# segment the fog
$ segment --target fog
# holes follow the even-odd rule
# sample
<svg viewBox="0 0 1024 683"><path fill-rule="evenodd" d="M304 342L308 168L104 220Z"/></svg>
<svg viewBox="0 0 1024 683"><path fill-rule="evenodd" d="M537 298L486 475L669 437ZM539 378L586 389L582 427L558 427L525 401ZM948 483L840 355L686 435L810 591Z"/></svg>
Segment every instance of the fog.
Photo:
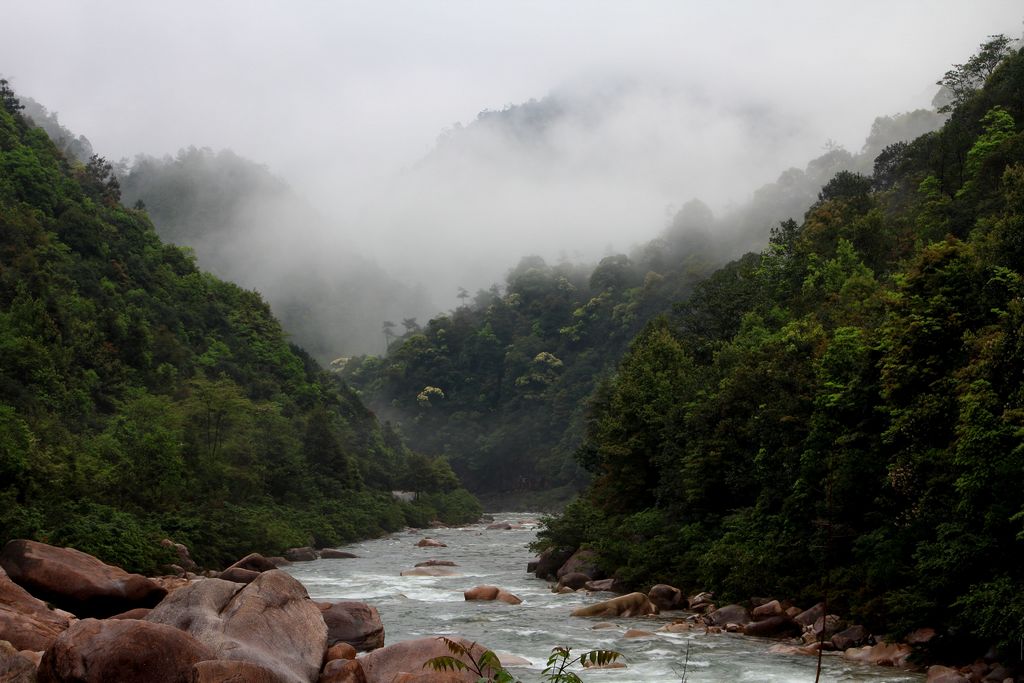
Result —
<svg viewBox="0 0 1024 683"><path fill-rule="evenodd" d="M475 0L355 2L181 2L160 4L119 1L73 3L41 0L31 3L5 2L0 71L17 91L42 103L108 159L171 155L190 146L232 150L284 179L319 218L293 220L270 207L248 208L252 245L273 245L276 279L302 265L308 271L338 267L332 252L360 253L406 284L418 285L438 307L454 307L456 287L485 288L529 252L551 259L592 260L655 237L678 207L696 197L718 213L748 201L753 190L837 144L858 153L875 117L930 106L935 81L955 62L963 62L990 33L1020 35L1021 7L1018 0L862 2L838 6L817 2L601 2L593 0L500 3Z"/></svg>

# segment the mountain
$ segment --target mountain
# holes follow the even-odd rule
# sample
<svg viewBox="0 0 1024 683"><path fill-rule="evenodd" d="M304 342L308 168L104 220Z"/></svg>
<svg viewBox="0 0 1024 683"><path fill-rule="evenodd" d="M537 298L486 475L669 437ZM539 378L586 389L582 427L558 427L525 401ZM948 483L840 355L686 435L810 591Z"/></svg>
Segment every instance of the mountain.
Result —
<svg viewBox="0 0 1024 683"><path fill-rule="evenodd" d="M632 587L667 582L686 591L711 590L721 604L767 594L808 604L827 598L828 609L865 625L870 632L900 636L925 624L939 633L924 655L969 662L993 647L1015 661L1024 632L1024 564L1024 327L1024 132L1024 52L994 36L979 53L942 79L954 87L947 121L939 130L882 149L869 176L842 170L824 185L803 220L779 224L765 249L728 264L703 281L673 315L654 319L630 344L629 352L592 396L577 460L594 478L588 490L542 533L542 547L592 547L605 570Z"/></svg>
<svg viewBox="0 0 1024 683"><path fill-rule="evenodd" d="M650 320L684 304L697 284L730 259L767 244L772 226L805 212L817 199L818 190L838 172L869 169L882 149L938 127L945 116L922 110L875 120L863 149L856 154L833 147L801 169L787 169L776 182L758 188L748 202L717 216L699 199L684 203L658 237L624 254L607 256L594 266L563 261L553 264L538 256L524 258L508 275L503 285L462 296L463 305L420 326L416 321L395 332L386 357L354 358L342 371L376 413L395 423L419 450L446 457L471 489L508 505L510 494L527 506L553 503L551 496L534 497L535 492L558 488L555 498L564 497L588 480L573 458L583 436L586 402L604 376L611 374L632 340ZM557 148L567 126L599 128L608 116L599 105L622 101L621 94L601 98L557 95L481 115L472 124L449 133L423 163L427 171L444 175L438 168L462 163L477 170L489 153L492 166L527 164L538 169L565 156Z"/></svg>
<svg viewBox="0 0 1024 683"><path fill-rule="evenodd" d="M260 295L201 271L188 251L160 241L145 211L122 206L118 181L109 162L92 155L85 164L64 155L43 130L32 125L6 81L0 81L0 520L1 542L20 536L75 547L132 570L151 571L170 559L159 542L167 536L192 547L195 559L207 566L220 566L254 550L275 554L290 546L337 544L441 517L454 521L475 517L480 511L444 462L410 452L391 428L378 422L351 389L324 372L308 354L292 344ZM403 488L423 492L415 504L397 502L388 491Z"/></svg>
<svg viewBox="0 0 1024 683"><path fill-rule="evenodd" d="M141 155L119 176L126 205L143 205L163 240L193 249L199 266L262 293L293 339L323 364L339 356L370 352L382 348L381 323L386 319L424 316L436 309L422 288L401 283L376 264L361 257L346 242L338 226L331 224L284 182L263 167L228 151L188 148L174 157L157 158Z"/></svg>

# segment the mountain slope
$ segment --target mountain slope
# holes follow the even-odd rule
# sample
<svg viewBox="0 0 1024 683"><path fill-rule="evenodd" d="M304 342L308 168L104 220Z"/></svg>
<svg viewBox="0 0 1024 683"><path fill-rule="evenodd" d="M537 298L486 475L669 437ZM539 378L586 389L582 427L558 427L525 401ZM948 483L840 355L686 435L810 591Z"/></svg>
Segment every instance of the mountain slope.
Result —
<svg viewBox="0 0 1024 683"><path fill-rule="evenodd" d="M600 553L607 570L633 585L667 582L687 590L712 590L721 602L771 595L810 603L827 597L830 611L851 616L876 633L901 634L925 624L940 631L932 647L949 659L975 657L993 645L1015 659L1024 630L1024 605L1020 592L1024 551L1024 356L1023 347L1024 228L1024 54L1003 44L981 74L965 74L949 119L940 130L885 149L876 159L873 178L842 171L826 184L801 224L791 220L776 228L768 248L725 267L700 285L675 317L656 320L636 338L616 374L595 393L578 461L595 476L592 487L543 533L545 545L589 545Z"/></svg>
<svg viewBox="0 0 1024 683"><path fill-rule="evenodd" d="M198 270L186 252L160 241L145 213L119 204L119 186L109 164L95 156L85 165L62 156L43 130L29 125L6 82L0 82L0 476L0 538L26 537L71 545L131 569L152 570L164 558L158 541L167 534L193 547L196 559L215 566L252 550L275 553L291 545L334 544L444 515L457 519L478 511L445 465L410 453L389 428L380 426L351 390L324 374L307 354L291 345L260 296ZM411 485L427 494L414 506L394 502L386 491Z"/></svg>

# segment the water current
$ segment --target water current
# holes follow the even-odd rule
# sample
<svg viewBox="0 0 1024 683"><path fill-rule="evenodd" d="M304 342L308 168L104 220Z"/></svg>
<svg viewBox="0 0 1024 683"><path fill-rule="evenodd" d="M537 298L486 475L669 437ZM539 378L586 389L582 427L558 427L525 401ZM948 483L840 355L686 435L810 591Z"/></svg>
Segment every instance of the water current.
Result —
<svg viewBox="0 0 1024 683"><path fill-rule="evenodd" d="M286 569L306 586L313 600L360 600L377 607L385 627L386 644L419 637L459 635L478 642L500 654L513 654L533 662L531 667L509 668L524 683L538 681L552 647L560 644L580 653L594 648L613 649L623 654L627 668L582 672L585 683L680 683L684 676L688 683L752 681L760 682L813 683L815 676L816 658L767 653L774 641L729 634L705 634L702 630L680 633L657 633L652 637L629 639L622 637L629 628L653 631L685 614L670 612L643 618L590 619L569 616L574 608L613 597L610 593L554 595L548 583L525 572L532 555L526 545L536 537L536 515L498 513L493 516L524 528L508 530L488 530L482 525L424 531L410 531L350 545L342 549L359 555L354 559L324 559L291 565ZM823 682L924 681L923 675L845 661L835 654L824 657ZM499 602L465 602L462 591L480 584L496 585L522 598L522 604L514 606ZM400 572L430 558L457 562L458 577L400 577ZM419 548L415 543L426 536L447 544L446 548ZM614 627L595 630L592 626L601 621L612 622Z"/></svg>

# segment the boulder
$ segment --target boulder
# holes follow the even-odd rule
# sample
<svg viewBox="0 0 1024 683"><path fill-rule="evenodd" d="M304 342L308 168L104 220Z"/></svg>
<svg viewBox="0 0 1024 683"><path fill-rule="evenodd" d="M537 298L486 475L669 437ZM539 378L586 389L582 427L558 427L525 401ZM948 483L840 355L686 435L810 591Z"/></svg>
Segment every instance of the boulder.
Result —
<svg viewBox="0 0 1024 683"><path fill-rule="evenodd" d="M716 626L722 626L728 623L734 623L742 626L751 622L751 617L746 608L739 605L733 604L721 607L706 615L705 619L709 625Z"/></svg>
<svg viewBox="0 0 1024 683"><path fill-rule="evenodd" d="M848 660L877 665L901 667L906 665L912 650L909 645L902 643L877 643L879 644L847 649L842 653L843 658Z"/></svg>
<svg viewBox="0 0 1024 683"><path fill-rule="evenodd" d="M605 601L579 608L572 612L572 616L626 617L639 616L658 613L658 608L643 593L635 592Z"/></svg>
<svg viewBox="0 0 1024 683"><path fill-rule="evenodd" d="M948 667L935 665L928 668L927 673L927 683L970 683L970 678L961 674L958 670Z"/></svg>
<svg viewBox="0 0 1024 683"><path fill-rule="evenodd" d="M195 572L199 570L198 566L191 558L188 548L184 545L165 538L161 542L161 546L173 552L175 556L175 564L182 569L183 572Z"/></svg>
<svg viewBox="0 0 1024 683"><path fill-rule="evenodd" d="M585 583L584 586L588 591L601 592L617 592L620 585L618 581L612 577L608 579L593 580Z"/></svg>
<svg viewBox="0 0 1024 683"><path fill-rule="evenodd" d="M155 581L104 563L91 555L69 548L61 548L28 540L10 540L0 554L0 564L12 580L36 597L49 602L80 617L105 617L138 607L153 607L167 594L167 590Z"/></svg>
<svg viewBox="0 0 1024 683"><path fill-rule="evenodd" d="M645 630L639 629L628 629L623 635L623 637L628 639L649 638L657 636L655 633Z"/></svg>
<svg viewBox="0 0 1024 683"><path fill-rule="evenodd" d="M785 614L790 617L795 619L799 615L804 611L800 608L795 606L790 606L785 610Z"/></svg>
<svg viewBox="0 0 1024 683"><path fill-rule="evenodd" d="M440 577L448 577L461 576L461 573L450 568L438 566L425 566L401 571L399 576L417 576Z"/></svg>
<svg viewBox="0 0 1024 683"><path fill-rule="evenodd" d="M363 602L355 601L340 601L338 602L316 602L316 606L320 611L327 628L327 642L330 647L341 642L349 644L358 651L369 651L383 647L385 638L384 626L376 608Z"/></svg>
<svg viewBox="0 0 1024 683"><path fill-rule="evenodd" d="M245 584L250 583L260 575L260 572L250 570L237 567L232 567L221 572L217 578L228 581Z"/></svg>
<svg viewBox="0 0 1024 683"><path fill-rule="evenodd" d="M318 680L318 683L368 683L365 674L359 661L353 660L340 659L329 661L325 666Z"/></svg>
<svg viewBox="0 0 1024 683"><path fill-rule="evenodd" d="M258 553L251 553L237 561L229 567L225 571L236 568L247 570L258 573L272 570L278 567L272 559L265 557Z"/></svg>
<svg viewBox="0 0 1024 683"><path fill-rule="evenodd" d="M147 621L172 626L186 631L213 651L216 659L248 662L271 670L283 681L309 681L317 678L327 646L327 626L320 610L309 598L305 588L296 579L278 569L261 573L252 583L246 585L215 579L197 581L171 594L147 616Z"/></svg>
<svg viewBox="0 0 1024 683"><path fill-rule="evenodd" d="M436 548L447 547L447 545L435 539L428 538L424 538L415 544L418 547L429 547Z"/></svg>
<svg viewBox="0 0 1024 683"><path fill-rule="evenodd" d="M652 587L648 593L648 598L661 610L672 610L681 609L685 603L685 598L679 589L666 584L657 584Z"/></svg>
<svg viewBox="0 0 1024 683"><path fill-rule="evenodd" d="M329 548L325 549L320 549L319 554L321 559L351 559L358 558L358 556L350 552Z"/></svg>
<svg viewBox="0 0 1024 683"><path fill-rule="evenodd" d="M133 619L142 620L151 613L152 608L136 608L107 618L112 619Z"/></svg>
<svg viewBox="0 0 1024 683"><path fill-rule="evenodd" d="M87 618L72 625L59 636L43 656L38 672L38 683L54 683L68 681L83 683L105 683L111 681L122 683L186 683L190 680L192 667L198 662L215 658L213 651L182 630L167 625L137 620L100 620Z"/></svg>
<svg viewBox="0 0 1024 683"><path fill-rule="evenodd" d="M285 551L284 556L289 562L299 562L312 561L318 559L317 551L310 547L305 547L291 548Z"/></svg>
<svg viewBox="0 0 1024 683"><path fill-rule="evenodd" d="M526 572L532 574L536 572L538 565L538 560L535 559L528 562Z"/></svg>
<svg viewBox="0 0 1024 683"><path fill-rule="evenodd" d="M837 650L845 650L854 647L858 647L864 644L868 639L870 635L864 627L860 625L853 625L842 631L833 635L831 641Z"/></svg>
<svg viewBox="0 0 1024 683"><path fill-rule="evenodd" d="M570 574L579 573L586 575L588 580L604 578L598 566L598 556L595 551L586 549L579 549L568 558L556 572L556 577L560 580L565 576Z"/></svg>
<svg viewBox="0 0 1024 683"><path fill-rule="evenodd" d="M767 652L771 654L796 655L816 655L818 651L814 648L803 646L797 646L779 643L769 648Z"/></svg>
<svg viewBox="0 0 1024 683"><path fill-rule="evenodd" d="M339 641L329 647L325 655L325 662L341 659L354 659L358 656L355 648L347 642Z"/></svg>
<svg viewBox="0 0 1024 683"><path fill-rule="evenodd" d="M922 645L926 644L936 637L937 633L934 628L927 627L923 627L914 630L907 635L904 641L911 645Z"/></svg>
<svg viewBox="0 0 1024 683"><path fill-rule="evenodd" d="M430 559L426 561L420 562L415 564L414 567L432 567L436 566L457 567L457 563L447 560Z"/></svg>
<svg viewBox="0 0 1024 683"><path fill-rule="evenodd" d="M751 612L751 616L754 621L757 621L771 617L776 617L784 614L784 610L781 604L778 600L770 600L754 608Z"/></svg>
<svg viewBox="0 0 1024 683"><path fill-rule="evenodd" d="M510 522L504 521L502 522L497 522L490 524L485 528L488 530L510 530L513 528Z"/></svg>
<svg viewBox="0 0 1024 683"><path fill-rule="evenodd" d="M712 592L701 592L694 596L689 597L687 601L689 609L694 611L698 611L711 604L714 597Z"/></svg>
<svg viewBox="0 0 1024 683"><path fill-rule="evenodd" d="M37 665L28 657L23 655L9 642L5 640L0 640L0 683L36 683Z"/></svg>
<svg viewBox="0 0 1024 683"><path fill-rule="evenodd" d="M279 568L285 566L291 565L292 562L281 556L270 556L266 558L266 559L273 564L275 568Z"/></svg>
<svg viewBox="0 0 1024 683"><path fill-rule="evenodd" d="M513 605L521 604L522 600L519 597L495 586L487 585L481 585L464 591L464 599L468 601L473 601L477 600L484 601L501 601Z"/></svg>
<svg viewBox="0 0 1024 683"><path fill-rule="evenodd" d="M562 575L559 580L558 587L566 586L574 590L578 590L585 587L585 584L593 578L586 574L577 572Z"/></svg>
<svg viewBox="0 0 1024 683"><path fill-rule="evenodd" d="M809 609L802 612L795 616L794 620L803 626L811 626L815 621L824 616L825 610L823 603L819 603Z"/></svg>
<svg viewBox="0 0 1024 683"><path fill-rule="evenodd" d="M17 650L45 650L50 646L60 633L67 629L71 622L66 613L53 610L11 580L4 571L0 568L0 641L7 641Z"/></svg>
<svg viewBox="0 0 1024 683"><path fill-rule="evenodd" d="M833 635L844 629L846 625L838 615L830 614L816 620L810 630L820 639L824 631L824 640L830 641Z"/></svg>
<svg viewBox="0 0 1024 683"><path fill-rule="evenodd" d="M557 580L557 571L570 558L574 550L561 548L560 549L550 548L543 551L537 559L537 565L534 573L537 578L548 580Z"/></svg>
<svg viewBox="0 0 1024 683"><path fill-rule="evenodd" d="M282 679L274 671L250 662L243 661L218 659L199 662L193 666L189 683L280 683Z"/></svg>
<svg viewBox="0 0 1024 683"><path fill-rule="evenodd" d="M476 683L479 677L467 671L455 672L434 672L424 668L424 663L433 658L443 656L454 656L440 637L428 637L399 642L369 653L358 660L361 664L368 683L392 683L400 680L419 681L430 681L449 680L460 683ZM467 649L471 646L472 642L456 636L450 639L457 642ZM479 656L485 648L476 643L472 650L474 656ZM399 678L400 674L409 674L414 677Z"/></svg>
<svg viewBox="0 0 1024 683"><path fill-rule="evenodd" d="M802 631L802 627L790 618L783 615L778 615L765 618L761 620L748 623L744 625L742 630L744 635L771 638L775 638L795 636L799 636Z"/></svg>

